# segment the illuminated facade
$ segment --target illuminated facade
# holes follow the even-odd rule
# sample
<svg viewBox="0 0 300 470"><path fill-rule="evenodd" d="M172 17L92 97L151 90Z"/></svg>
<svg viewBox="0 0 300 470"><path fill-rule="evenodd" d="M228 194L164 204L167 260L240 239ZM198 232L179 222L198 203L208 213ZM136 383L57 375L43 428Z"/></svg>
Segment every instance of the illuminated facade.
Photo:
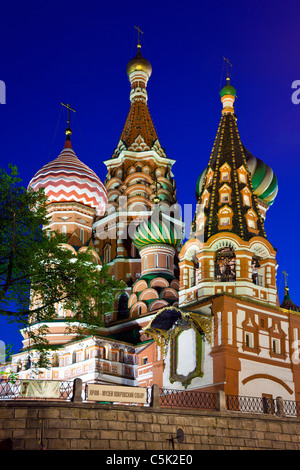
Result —
<svg viewBox="0 0 300 470"><path fill-rule="evenodd" d="M213 391L224 390L227 394L255 396L279 396L293 400L299 399L300 388L298 343L300 334L300 310L290 299L287 286L284 301L279 305L276 278L277 265L276 253L265 232L264 223L268 208L273 204L278 190L277 179L270 167L250 153L241 142L234 107L236 92L228 80L221 91L222 113L216 136L208 163L196 182L197 203L189 239L183 240L183 224L179 216L174 176L172 172L173 160L169 159L161 145L148 108L147 84L152 72L151 64L143 58L139 43L137 54L128 64L127 73L130 84L130 109L117 146L111 158L105 161L107 175L104 183L87 167L79 161L72 148L69 127L64 149L58 158L46 165L35 175L30 184L32 188L44 187L49 200L50 230L59 230L67 235L67 246L75 252L92 248L96 264L108 264L112 276L127 283L112 311L103 315L103 325L96 335L79 340L66 334L67 318L73 312L65 312L62 305L57 305L57 319L49 324L48 341L57 348L51 358L52 368L39 372L39 378L67 380L79 377L85 382L111 383L138 386L148 386L154 383L167 388ZM13 356L12 368L22 378L32 378L37 353L32 351L24 330L24 350Z"/></svg>

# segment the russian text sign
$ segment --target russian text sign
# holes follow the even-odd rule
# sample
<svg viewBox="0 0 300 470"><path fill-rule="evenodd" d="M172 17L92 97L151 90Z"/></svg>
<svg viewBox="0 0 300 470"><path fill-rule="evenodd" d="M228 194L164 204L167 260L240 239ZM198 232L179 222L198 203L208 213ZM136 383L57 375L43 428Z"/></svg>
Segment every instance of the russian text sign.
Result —
<svg viewBox="0 0 300 470"><path fill-rule="evenodd" d="M97 384L88 384L88 393L87 400L98 401L120 402L125 403L134 403L145 404L147 400L147 389L138 387L114 386L105 385Z"/></svg>

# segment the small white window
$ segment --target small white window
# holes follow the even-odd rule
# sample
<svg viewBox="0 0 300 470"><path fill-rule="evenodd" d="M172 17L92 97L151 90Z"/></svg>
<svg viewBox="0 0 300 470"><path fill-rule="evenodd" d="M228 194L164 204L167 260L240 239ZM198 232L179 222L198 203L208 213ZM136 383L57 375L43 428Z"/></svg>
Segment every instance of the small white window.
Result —
<svg viewBox="0 0 300 470"><path fill-rule="evenodd" d="M248 195L246 194L244 194L244 204L248 206L252 205L250 203L250 199Z"/></svg>
<svg viewBox="0 0 300 470"><path fill-rule="evenodd" d="M158 268L159 266L159 256L156 252L155 257L155 268Z"/></svg>
<svg viewBox="0 0 300 470"><path fill-rule="evenodd" d="M241 183L246 183L246 178L245 174L241 173L239 173L239 179Z"/></svg>
<svg viewBox="0 0 300 470"><path fill-rule="evenodd" d="M221 201L222 203L226 203L229 202L229 195L228 193L225 193L221 194Z"/></svg>
<svg viewBox="0 0 300 470"><path fill-rule="evenodd" d="M222 171L222 181L229 181L229 173L228 171L224 171L223 173Z"/></svg>
<svg viewBox="0 0 300 470"><path fill-rule="evenodd" d="M63 225L62 228L62 234L66 234L67 230L66 229L66 225Z"/></svg>
<svg viewBox="0 0 300 470"><path fill-rule="evenodd" d="M273 337L272 342L272 347L273 353L278 354L280 354L280 340L278 339L274 339Z"/></svg>
<svg viewBox="0 0 300 470"><path fill-rule="evenodd" d="M253 348L254 346L253 333L247 332L245 334L245 342L247 347L249 348Z"/></svg>
<svg viewBox="0 0 300 470"><path fill-rule="evenodd" d="M229 226L230 224L230 217L221 217L220 221L220 225L223 226Z"/></svg>
<svg viewBox="0 0 300 470"><path fill-rule="evenodd" d="M251 228L255 229L256 227L254 220L250 219L248 219L248 224L249 228Z"/></svg>
<svg viewBox="0 0 300 470"><path fill-rule="evenodd" d="M146 271L147 267L147 256L145 256L144 261L144 268Z"/></svg>
<svg viewBox="0 0 300 470"><path fill-rule="evenodd" d="M83 244L84 242L84 229L81 228L80 231L80 240Z"/></svg>

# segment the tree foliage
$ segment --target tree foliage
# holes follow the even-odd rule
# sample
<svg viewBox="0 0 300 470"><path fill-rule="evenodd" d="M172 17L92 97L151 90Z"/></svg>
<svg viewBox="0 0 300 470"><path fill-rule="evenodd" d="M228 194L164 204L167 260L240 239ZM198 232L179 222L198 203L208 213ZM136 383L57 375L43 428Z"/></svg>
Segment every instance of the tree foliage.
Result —
<svg viewBox="0 0 300 470"><path fill-rule="evenodd" d="M96 264L93 258L91 250L74 254L74 251L67 248L65 236L58 233L52 233L49 237L43 227L49 223L47 216L46 203L46 198L43 190L35 191L23 187L16 168L10 165L10 173L0 168L0 313L20 323L23 327L27 327L33 323L40 323L52 321L57 314L58 305L68 311L72 312L72 321L80 322L96 326L100 325L103 314L112 310L112 306L117 294L123 286L119 281L115 281L109 274L107 266L102 267ZM33 340L38 345L39 341L28 327L28 332L33 335Z"/></svg>

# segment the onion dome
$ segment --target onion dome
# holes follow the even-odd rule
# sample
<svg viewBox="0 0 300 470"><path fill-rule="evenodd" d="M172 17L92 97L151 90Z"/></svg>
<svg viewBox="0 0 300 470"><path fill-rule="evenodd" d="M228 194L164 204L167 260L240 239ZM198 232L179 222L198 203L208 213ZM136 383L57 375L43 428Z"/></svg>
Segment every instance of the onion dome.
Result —
<svg viewBox="0 0 300 470"><path fill-rule="evenodd" d="M289 289L286 285L285 287L285 295L280 307L287 310L291 310L293 311L300 312L300 307L295 304L294 303L291 298L289 293Z"/></svg>
<svg viewBox="0 0 300 470"><path fill-rule="evenodd" d="M98 217L105 213L107 205L107 194L104 186L96 173L78 159L72 147L70 136L72 131L67 127L66 134L66 141L63 149L57 158L43 166L30 181L29 186L35 190L43 187L49 203L70 202L76 202L94 208Z"/></svg>
<svg viewBox="0 0 300 470"><path fill-rule="evenodd" d="M165 244L177 249L183 237L182 226L178 220L175 220L162 213L159 209L155 209L150 217L138 226L132 240L137 249L141 249L147 246L155 244Z"/></svg>
<svg viewBox="0 0 300 470"><path fill-rule="evenodd" d="M236 91L234 87L229 83L229 78L227 78L227 84L221 89L220 94L221 98L226 95L231 95L235 97L236 97Z"/></svg>
<svg viewBox="0 0 300 470"><path fill-rule="evenodd" d="M152 71L152 67L149 61L142 56L141 51L141 46L139 43L138 46L137 55L132 59L128 62L126 69L129 78L130 74L136 71L140 71L145 72L150 78Z"/></svg>
<svg viewBox="0 0 300 470"><path fill-rule="evenodd" d="M208 168L207 166L200 174L197 180L196 187L196 199L197 201L201 192L202 186L204 182L205 178Z"/></svg>
<svg viewBox="0 0 300 470"><path fill-rule="evenodd" d="M245 154L248 168L251 174L251 177L253 189L258 198L269 205L272 205L276 196L278 192L278 183L277 178L272 169L261 160L259 158L255 157L244 147Z"/></svg>

